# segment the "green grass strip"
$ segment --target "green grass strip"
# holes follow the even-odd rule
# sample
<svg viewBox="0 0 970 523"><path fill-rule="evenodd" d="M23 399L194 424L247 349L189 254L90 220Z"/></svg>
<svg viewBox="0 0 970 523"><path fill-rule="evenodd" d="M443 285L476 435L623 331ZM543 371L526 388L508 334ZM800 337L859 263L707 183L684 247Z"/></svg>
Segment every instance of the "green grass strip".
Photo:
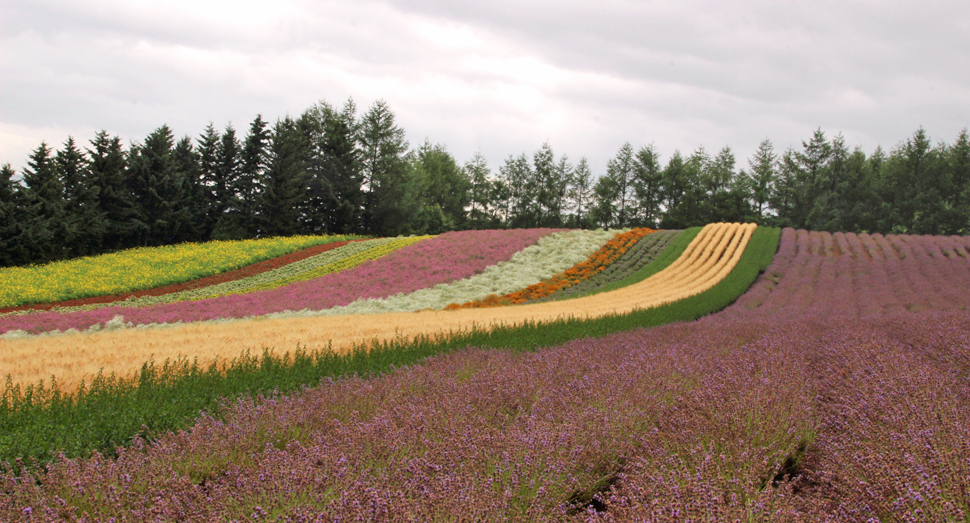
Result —
<svg viewBox="0 0 970 523"><path fill-rule="evenodd" d="M472 346L516 350L533 350L585 337L599 337L618 332L682 321L690 321L718 311L735 301L770 263L779 243L780 229L757 227L737 266L725 279L703 293L659 307L589 320L572 319L501 328L486 332L476 330L451 335L376 343L344 355L299 350L280 357L267 349L261 355L243 354L224 369L200 366L185 360L162 365L146 364L134 380L99 376L89 387L72 396L59 393L55 387L7 385L0 400L0 461L19 469L14 460L21 459L23 465L31 468L48 463L59 450L69 457L86 456L95 451L113 457L117 447L128 445L136 435L151 438L161 433L187 428L202 410L219 414L223 404L237 396L261 391L287 393L344 375L374 376L401 366L416 364L431 356Z"/></svg>

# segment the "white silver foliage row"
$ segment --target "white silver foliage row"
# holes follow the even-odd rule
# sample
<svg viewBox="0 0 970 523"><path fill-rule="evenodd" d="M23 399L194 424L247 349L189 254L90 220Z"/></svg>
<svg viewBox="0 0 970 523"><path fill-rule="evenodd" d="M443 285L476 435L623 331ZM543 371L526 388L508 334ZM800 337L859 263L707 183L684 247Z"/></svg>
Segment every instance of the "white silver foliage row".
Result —
<svg viewBox="0 0 970 523"><path fill-rule="evenodd" d="M344 306L335 307L317 312L322 315L367 314L390 312L411 312L426 309L442 309L448 305L482 299L491 294L502 295L520 290L549 278L582 262L604 245L618 233L628 230L598 230L575 230L556 233L541 238L537 243L518 252L508 261L489 266L481 273L468 278L420 290L407 294L400 294L381 299L361 299Z"/></svg>

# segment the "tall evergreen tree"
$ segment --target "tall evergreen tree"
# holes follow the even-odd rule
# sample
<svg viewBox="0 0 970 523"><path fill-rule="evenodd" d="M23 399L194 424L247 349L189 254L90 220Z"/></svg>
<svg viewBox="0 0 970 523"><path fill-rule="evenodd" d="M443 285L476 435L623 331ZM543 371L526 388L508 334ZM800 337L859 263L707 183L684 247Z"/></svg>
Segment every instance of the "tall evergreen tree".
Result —
<svg viewBox="0 0 970 523"><path fill-rule="evenodd" d="M306 168L304 159L307 146L305 137L293 119L288 117L277 121L273 129L268 149L268 161L258 205L259 227L261 237L294 235L299 230L300 210L307 196L306 187Z"/></svg>
<svg viewBox="0 0 970 523"><path fill-rule="evenodd" d="M154 246L170 244L175 241L184 223L183 205L186 199L184 173L178 169L173 152L174 146L174 137L168 125L163 125L148 135L143 144L132 147L129 169L129 182L136 201L136 229L137 245L146 246Z"/></svg>
<svg viewBox="0 0 970 523"><path fill-rule="evenodd" d="M464 170L470 182L468 224L470 229L483 229L497 226L494 211L494 182L491 178L491 173L486 160L479 150L472 158L465 163Z"/></svg>
<svg viewBox="0 0 970 523"><path fill-rule="evenodd" d="M256 237L259 232L258 206L264 187L264 180L268 159L268 146L270 139L270 131L267 127L267 122L262 119L261 115L257 115L250 125L249 131L243 141L241 154L239 160L239 172L231 191L232 195L231 204L223 214L219 216L212 234L212 239L239 239Z"/></svg>
<svg viewBox="0 0 970 523"><path fill-rule="evenodd" d="M196 153L198 157L198 167L206 210L203 223L201 225L202 232L206 239L211 239L215 225L222 213L219 209L217 185L217 168L221 137L219 131L215 129L211 121L206 127L203 132L196 140L197 144Z"/></svg>
<svg viewBox="0 0 970 523"><path fill-rule="evenodd" d="M32 253L24 235L26 208L21 185L12 178L17 174L10 164L5 164L0 167L0 267L24 265L32 261Z"/></svg>
<svg viewBox="0 0 970 523"><path fill-rule="evenodd" d="M106 214L99 206L99 187L94 183L86 158L78 148L72 136L67 138L62 149L55 154L55 162L58 174L64 188L65 202L65 228L68 234L63 240L68 247L70 257L99 254L103 249L103 239L108 227Z"/></svg>
<svg viewBox="0 0 970 523"><path fill-rule="evenodd" d="M174 212L178 225L173 233L175 242L205 241L210 239L210 234L208 221L210 213L209 191L205 184L200 168L200 156L189 137L185 136L176 143L172 153L172 158L176 175L182 185L182 202Z"/></svg>
<svg viewBox="0 0 970 523"><path fill-rule="evenodd" d="M951 177L952 189L947 198L951 215L948 220L947 233L952 234L966 235L970 234L970 137L968 137L968 131L965 127L960 133L952 146L948 148L946 160L948 169Z"/></svg>
<svg viewBox="0 0 970 523"><path fill-rule="evenodd" d="M769 201L776 179L776 167L778 159L771 141L765 138L759 145L753 156L749 160L750 172L745 173L750 187L755 217L761 224L766 220L769 207Z"/></svg>
<svg viewBox="0 0 970 523"><path fill-rule="evenodd" d="M368 231L378 235L391 236L408 232L410 220L421 206L414 198L414 186L409 184L414 174L407 157L408 146L403 129L397 126L393 114L385 101L379 100L363 115L359 124L359 133L365 201L364 222Z"/></svg>
<svg viewBox="0 0 970 523"><path fill-rule="evenodd" d="M507 225L514 228L526 228L538 226L539 213L536 178L531 163L525 153L521 153L518 157L509 156L500 170L500 179L507 193L506 216Z"/></svg>
<svg viewBox="0 0 970 523"><path fill-rule="evenodd" d="M127 176L127 157L119 137L110 137L106 131L100 130L90 143L92 148L87 150L90 183L97 188L98 208L103 213L106 221L105 231L102 237L102 250L107 251L119 250L133 245L134 240L136 204Z"/></svg>
<svg viewBox="0 0 970 523"><path fill-rule="evenodd" d="M654 145L650 144L639 149L636 153L633 178L633 186L636 205L636 224L653 228L657 227L660 222L661 213L663 176L659 161L659 154Z"/></svg>
<svg viewBox="0 0 970 523"><path fill-rule="evenodd" d="M52 151L43 141L40 146L33 151L28 161L28 168L23 171L23 180L26 185L25 196L26 203L24 217L25 237L30 249L32 263L44 263L65 258L70 254L64 240L69 236L66 224L66 204L63 185L58 175L55 161L51 155Z"/></svg>
<svg viewBox="0 0 970 523"><path fill-rule="evenodd" d="M566 223L569 203L570 187L572 187L575 174L574 167L565 154L560 157L555 165L553 173L553 184L551 188L553 195L553 205L550 214L553 218L546 223L551 227L561 227Z"/></svg>
<svg viewBox="0 0 970 523"><path fill-rule="evenodd" d="M616 156L607 161L607 170L605 176L608 180L607 186L602 187L600 193L605 197L608 193L613 199L612 206L615 211L614 219L611 226L621 228L630 226L636 213L635 191L634 179L637 165L632 145L627 141L621 147ZM608 185L611 191L605 191Z"/></svg>
<svg viewBox="0 0 970 523"><path fill-rule="evenodd" d="M592 173L585 157L581 157L577 163L572 175L568 194L572 214L570 222L570 226L578 228L589 228L593 225L590 217L590 213L593 200L593 188Z"/></svg>

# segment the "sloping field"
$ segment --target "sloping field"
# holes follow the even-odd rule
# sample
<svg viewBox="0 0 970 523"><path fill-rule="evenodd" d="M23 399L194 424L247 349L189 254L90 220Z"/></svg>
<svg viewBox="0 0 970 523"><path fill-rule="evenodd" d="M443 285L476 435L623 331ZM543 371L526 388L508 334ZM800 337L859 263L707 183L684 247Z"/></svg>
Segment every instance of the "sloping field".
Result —
<svg viewBox="0 0 970 523"><path fill-rule="evenodd" d="M220 416L203 416L191 430L162 436L150 446L139 443L115 459L96 458L59 461L48 473L26 478L2 478L8 487L0 496L0 520L28 520L23 509L52 514L87 511L93 519L166 520L267 520L679 522L769 521L774 522L970 521L970 298L966 297L968 239L919 236L832 235L785 230L776 259L757 283L728 309L695 321L578 340L532 353L468 348L374 378L352 377L326 383L290 397L242 398Z"/></svg>
<svg viewBox="0 0 970 523"><path fill-rule="evenodd" d="M822 319L878 317L896 313L926 310L951 311L970 309L970 237L862 234L797 231L787 228L783 233L778 253L762 279L732 307L723 313L748 317L755 315L777 319L809 317Z"/></svg>
<svg viewBox="0 0 970 523"><path fill-rule="evenodd" d="M320 267L318 277L302 281L303 276L294 278L286 285L244 294L233 294L207 299L137 307L114 306L64 313L56 311L32 313L28 316L0 316L0 333L21 330L31 333L87 329L104 325L119 316L124 317L124 323L141 324L191 322L232 318L244 318L300 309L318 310L346 304L362 298L380 298L470 276L488 266L507 259L544 236L557 231L550 229L526 229L505 231L467 231L445 234L431 238L405 238L376 246L334 263L335 267ZM358 245L348 245L340 249L357 249Z"/></svg>
<svg viewBox="0 0 970 523"><path fill-rule="evenodd" d="M202 361L224 361L238 356L244 349L270 347L283 352L301 347L311 350L328 349L345 352L355 345L376 340L406 339L533 322L546 322L568 317L591 318L649 308L679 300L711 288L729 273L740 258L754 229L755 225L713 224L704 228L689 245L683 255L663 271L635 285L613 291L570 300L487 309L384 314L377 316L354 315L300 318L279 318L236 322L210 322L151 329L126 329L104 332L0 340L0 369L10 373L14 383L29 383L55 376L63 390L72 390L83 380L89 380L100 370L121 375L131 375L150 359L157 361L185 357Z"/></svg>
<svg viewBox="0 0 970 523"><path fill-rule="evenodd" d="M296 236L287 238L273 238L233 242L223 241L137 249L116 253L52 263L41 266L5 268L0 270L0 307L13 307L25 304L54 302L151 288L213 275L316 245L350 239L346 236Z"/></svg>

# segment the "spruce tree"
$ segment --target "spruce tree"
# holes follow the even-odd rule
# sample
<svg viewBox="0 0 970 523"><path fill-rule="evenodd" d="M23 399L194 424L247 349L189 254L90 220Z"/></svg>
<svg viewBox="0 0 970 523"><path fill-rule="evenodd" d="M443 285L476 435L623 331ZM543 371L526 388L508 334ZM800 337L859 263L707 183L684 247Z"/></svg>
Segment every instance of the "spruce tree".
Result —
<svg viewBox="0 0 970 523"><path fill-rule="evenodd" d="M70 253L64 241L68 234L66 226L66 202L64 196L64 188L58 175L55 161L51 156L51 149L43 141L40 146L32 152L28 162L28 168L23 171L23 180L26 185L26 212L24 218L25 236L29 247L31 263L44 263L65 258Z"/></svg>
<svg viewBox="0 0 970 523"><path fill-rule="evenodd" d="M106 224L105 232L102 236L102 251L111 251L123 249L134 245L134 240L136 204L127 175L127 157L119 137L110 137L105 130L98 132L90 143L93 148L87 149L89 178L91 185L97 188L98 209L104 213Z"/></svg>
<svg viewBox="0 0 970 523"><path fill-rule="evenodd" d="M175 241L183 220L182 205L186 198L185 190L184 173L179 170L173 152L174 138L168 125L163 125L148 135L143 144L132 147L128 178L136 203L135 216L137 245L146 246L154 246L170 244Z"/></svg>
<svg viewBox="0 0 970 523"><path fill-rule="evenodd" d="M305 182L306 174L304 155L307 146L305 139L293 118L287 117L277 121L270 137L268 151L268 163L263 177L262 190L258 199L258 213L259 235L263 237L294 235L299 230L300 210L307 195Z"/></svg>
<svg viewBox="0 0 970 523"><path fill-rule="evenodd" d="M248 133L243 141L238 177L236 177L234 192L236 198L225 214L220 216L213 233L213 239L239 239L257 237L259 230L259 217L257 216L260 198L264 189L264 180L268 157L268 145L270 138L270 132L267 128L267 124L262 118L260 114L251 123Z"/></svg>
<svg viewBox="0 0 970 523"><path fill-rule="evenodd" d="M653 228L657 227L660 220L662 197L662 172L659 161L659 154L654 145L650 144L639 149L635 156L635 160L632 184L635 198L636 216L636 224Z"/></svg>
<svg viewBox="0 0 970 523"><path fill-rule="evenodd" d="M27 211L22 186L12 178L17 174L10 164L5 164L0 167L0 267L23 265L31 262L31 253L24 234Z"/></svg>
<svg viewBox="0 0 970 523"><path fill-rule="evenodd" d="M56 153L55 161L59 177L64 187L66 205L65 224L67 235L64 239L72 257L97 254L103 251L103 239L108 227L106 214L99 206L99 187L94 181L86 158L77 147L73 137L69 137L61 150Z"/></svg>
<svg viewBox="0 0 970 523"><path fill-rule="evenodd" d="M210 213L210 203L207 199L208 191L200 170L200 158L189 136L184 136L176 144L172 152L172 156L176 178L181 181L182 189L181 203L175 210L173 214L177 224L173 231L174 243L207 241L210 235L207 227L208 217Z"/></svg>
<svg viewBox="0 0 970 523"><path fill-rule="evenodd" d="M765 139L760 143L758 148L749 160L750 171L747 175L752 193L752 201L757 219L763 223L769 209L768 202L775 183L777 158L771 140Z"/></svg>
<svg viewBox="0 0 970 523"><path fill-rule="evenodd" d="M577 163L572 175L568 195L569 203L572 210L572 214L570 222L571 227L587 229L593 225L589 215L592 202L593 191L592 173L585 157L581 157Z"/></svg>

